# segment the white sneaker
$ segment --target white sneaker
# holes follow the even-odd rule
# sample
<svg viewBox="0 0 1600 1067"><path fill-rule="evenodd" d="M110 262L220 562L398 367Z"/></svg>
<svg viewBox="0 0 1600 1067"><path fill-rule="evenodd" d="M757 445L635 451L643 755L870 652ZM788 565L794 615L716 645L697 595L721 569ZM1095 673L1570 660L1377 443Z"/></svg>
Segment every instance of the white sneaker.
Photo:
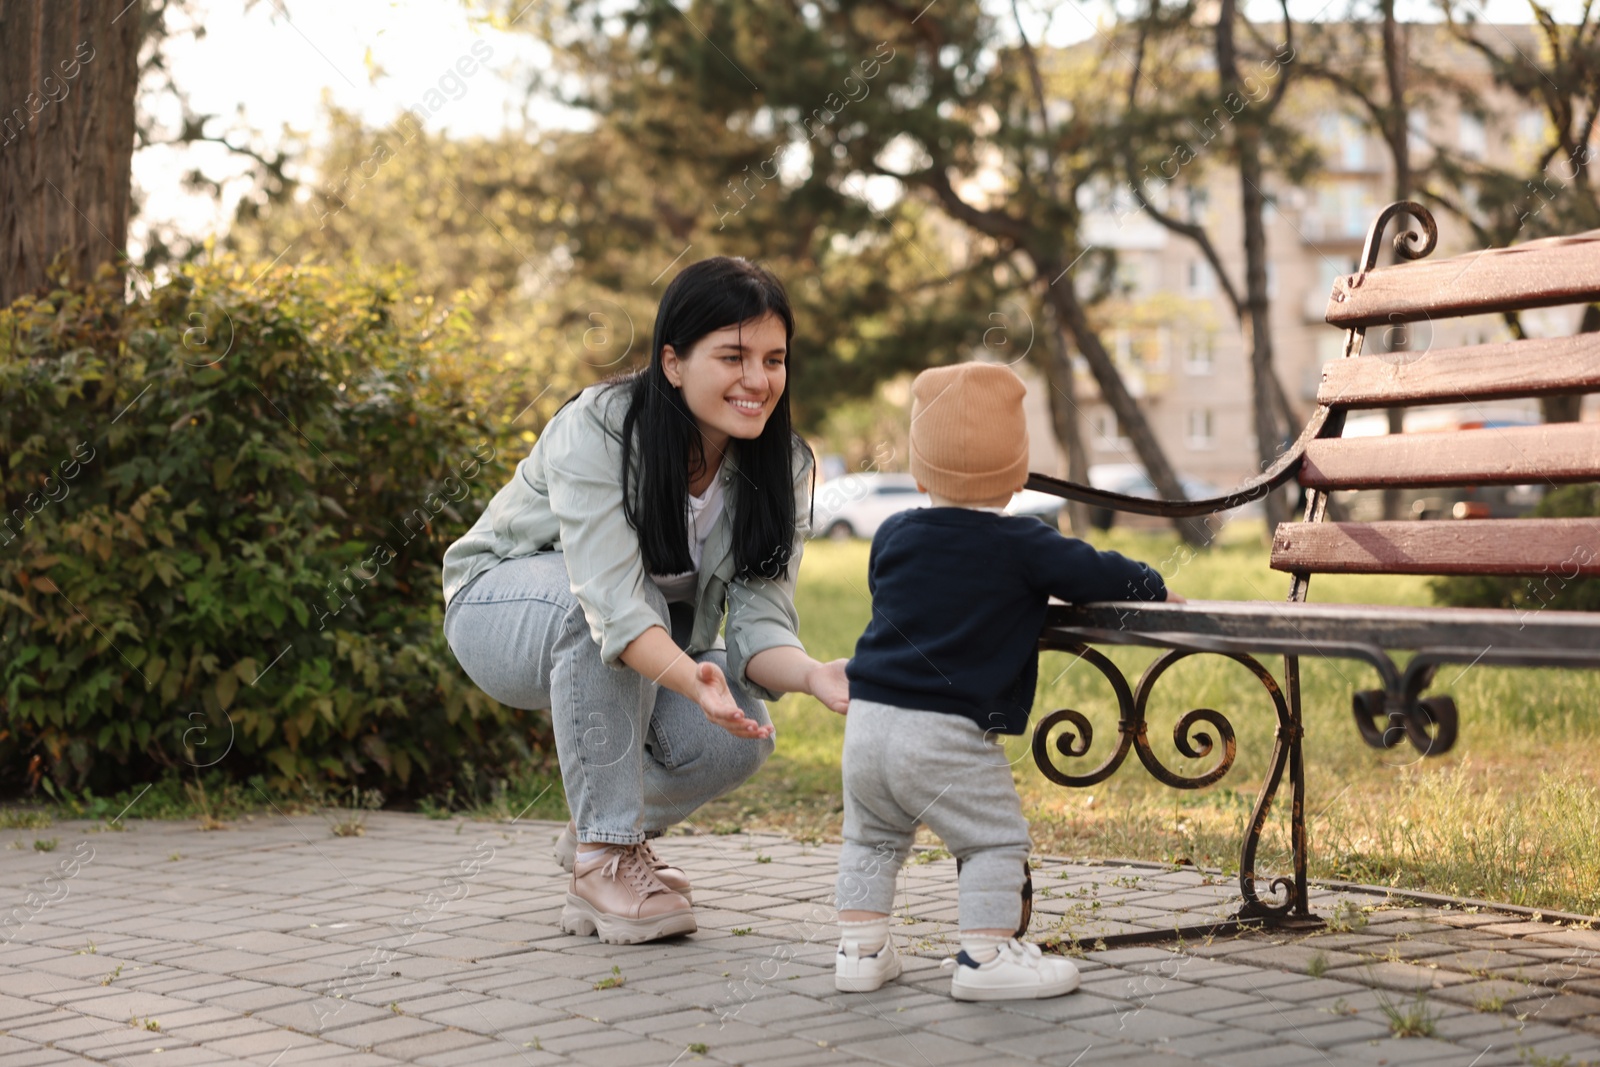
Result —
<svg viewBox="0 0 1600 1067"><path fill-rule="evenodd" d="M901 974L902 966L891 939L873 955L862 955L859 943L850 939L841 939L836 957L835 987L841 992L873 992Z"/></svg>
<svg viewBox="0 0 1600 1067"><path fill-rule="evenodd" d="M998 956L980 965L963 951L957 957L945 959L942 967L956 970L952 980L952 995L956 1000L979 1001L1047 998L1066 994L1078 989L1080 982L1079 972L1071 961L1057 957L1044 957L1039 947L1033 944L1012 939L1000 947Z"/></svg>

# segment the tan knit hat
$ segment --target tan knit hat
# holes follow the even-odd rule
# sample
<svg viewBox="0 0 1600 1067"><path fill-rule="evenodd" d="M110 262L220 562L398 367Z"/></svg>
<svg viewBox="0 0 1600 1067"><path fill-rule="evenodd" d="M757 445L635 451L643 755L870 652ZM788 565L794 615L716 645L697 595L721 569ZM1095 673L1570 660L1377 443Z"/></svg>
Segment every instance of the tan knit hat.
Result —
<svg viewBox="0 0 1600 1067"><path fill-rule="evenodd" d="M998 499L1018 489L1028 476L1029 444L1022 403L1026 388L1014 372L995 364L970 362L925 370L914 379L910 431L910 469L917 481L932 493L959 503Z"/></svg>

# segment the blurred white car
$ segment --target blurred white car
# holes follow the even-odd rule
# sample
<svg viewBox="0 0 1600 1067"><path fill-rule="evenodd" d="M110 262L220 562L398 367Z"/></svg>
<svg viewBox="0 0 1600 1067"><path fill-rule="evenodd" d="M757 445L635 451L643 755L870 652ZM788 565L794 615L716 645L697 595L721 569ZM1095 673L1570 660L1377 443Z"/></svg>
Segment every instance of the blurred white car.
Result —
<svg viewBox="0 0 1600 1067"><path fill-rule="evenodd" d="M821 484L815 492L812 529L813 535L842 540L856 537L870 539L885 520L900 511L930 506L930 496L918 491L914 477L910 474L873 472L846 475ZM1055 527L1064 501L1052 495L1023 489L1015 495L1005 510L1012 514L1032 515Z"/></svg>
<svg viewBox="0 0 1600 1067"><path fill-rule="evenodd" d="M1088 480L1091 486L1125 495L1154 499L1161 497L1144 468L1136 464L1100 464L1089 467ZM1099 530L1107 530L1120 521L1139 526L1166 526L1169 520L1112 511L1106 508L1090 507L1090 524ZM1194 500L1220 496L1226 491L1202 479L1180 474L1179 481L1187 499ZM1246 504L1223 513L1227 519L1243 516L1258 517L1264 513L1259 501Z"/></svg>

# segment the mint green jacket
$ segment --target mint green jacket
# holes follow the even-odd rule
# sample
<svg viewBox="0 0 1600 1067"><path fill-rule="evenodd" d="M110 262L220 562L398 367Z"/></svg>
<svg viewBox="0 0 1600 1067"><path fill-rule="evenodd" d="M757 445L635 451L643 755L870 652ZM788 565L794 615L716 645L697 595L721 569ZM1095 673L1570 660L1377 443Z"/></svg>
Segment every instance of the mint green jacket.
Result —
<svg viewBox="0 0 1600 1067"><path fill-rule="evenodd" d="M626 388L589 387L554 416L508 484L498 491L474 526L444 553L443 580L445 604L471 581L503 560L554 551L563 551L570 582L604 662L621 669L620 654L648 628L665 624L646 599L647 574L637 534L624 517L621 479L621 427L627 404ZM723 480L727 504L708 535L698 576L694 623L687 650L690 654L726 647L730 679L753 694L772 701L780 695L753 684L746 675L749 659L770 647L801 646L793 594L810 513L810 454L797 444L793 464L797 524L788 576L778 580L736 577L730 516L741 495L734 480L742 477L730 452L717 475ZM726 611L726 645L719 635Z"/></svg>

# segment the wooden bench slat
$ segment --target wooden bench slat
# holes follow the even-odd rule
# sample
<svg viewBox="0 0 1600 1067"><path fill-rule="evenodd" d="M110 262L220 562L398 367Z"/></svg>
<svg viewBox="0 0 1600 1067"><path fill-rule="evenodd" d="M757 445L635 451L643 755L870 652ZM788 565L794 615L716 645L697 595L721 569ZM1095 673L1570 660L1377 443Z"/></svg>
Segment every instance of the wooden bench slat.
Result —
<svg viewBox="0 0 1600 1067"><path fill-rule="evenodd" d="M1344 489L1586 482L1600 479L1600 423L1565 423L1530 426L1474 429L1456 431L1317 440L1308 444L1299 479L1303 486L1318 489Z"/></svg>
<svg viewBox="0 0 1600 1067"><path fill-rule="evenodd" d="M1600 666L1600 645L1595 639L1600 613L1517 609L1425 607L1269 601L1188 601L1183 603L1112 602L1096 604L1051 604L1047 611L1044 634L1067 638L1075 633L1090 634L1099 643L1140 643L1145 638L1179 635L1240 641L1304 641L1333 644L1343 641L1368 641L1389 649L1418 649L1443 646L1482 647L1488 644L1525 653L1530 647L1550 652L1553 660L1586 654Z"/></svg>
<svg viewBox="0 0 1600 1067"><path fill-rule="evenodd" d="M1271 566L1275 570L1332 573L1556 575L1564 579L1600 575L1600 518L1492 520L1283 523L1275 530Z"/></svg>
<svg viewBox="0 0 1600 1067"><path fill-rule="evenodd" d="M1423 402L1448 402L1546 396L1600 391L1600 334L1593 333L1557 338L1524 340L1488 345L1333 360L1325 365L1317 399L1319 404L1353 409L1385 407Z"/></svg>
<svg viewBox="0 0 1600 1067"><path fill-rule="evenodd" d="M1592 230L1581 234L1537 240L1505 248L1441 259L1403 263L1336 279L1324 318L1329 324L1348 329L1378 325L1600 300L1600 231Z"/></svg>

